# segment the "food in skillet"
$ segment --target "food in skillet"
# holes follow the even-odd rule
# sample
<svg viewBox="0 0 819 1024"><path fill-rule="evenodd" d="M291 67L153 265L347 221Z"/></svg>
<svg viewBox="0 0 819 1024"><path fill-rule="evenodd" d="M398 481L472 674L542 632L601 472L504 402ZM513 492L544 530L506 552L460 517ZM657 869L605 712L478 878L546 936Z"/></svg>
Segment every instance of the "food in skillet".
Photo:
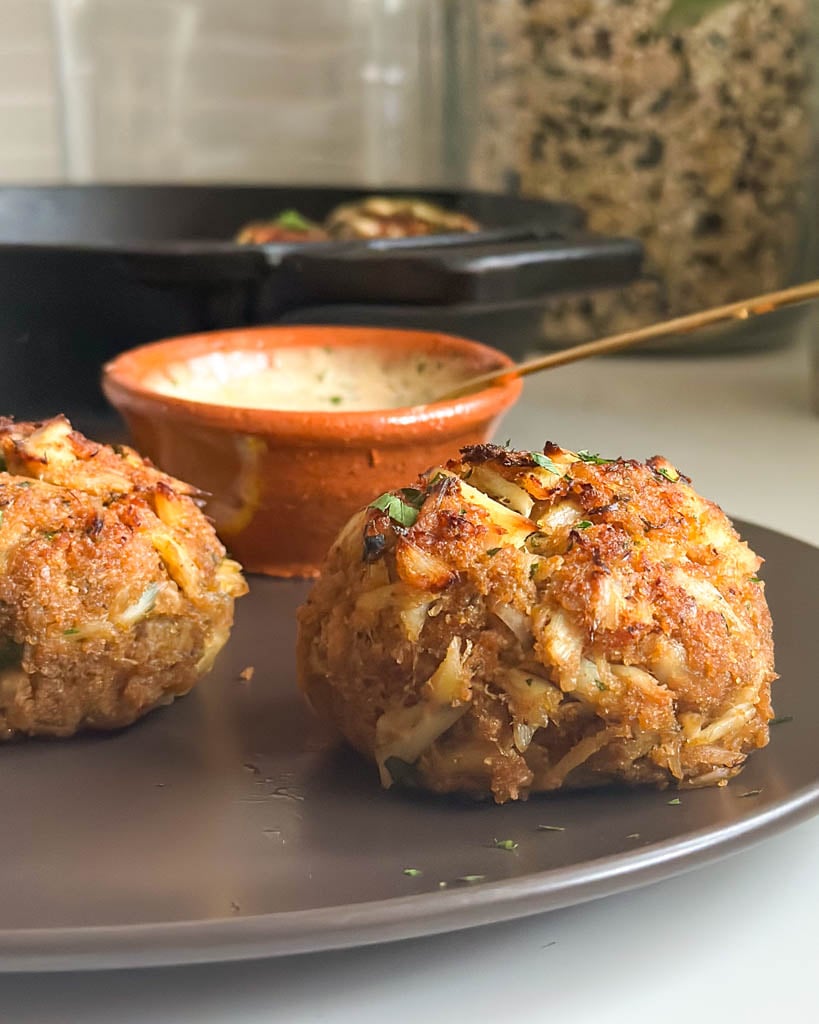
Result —
<svg viewBox="0 0 819 1024"><path fill-rule="evenodd" d="M82 729L110 729L128 725L155 707L189 691L210 668L231 631L234 599L247 591L238 563L228 559L210 524L195 503L195 489L162 473L128 447L113 448L87 440L62 416L39 424L0 419L0 646L0 739L26 735L68 736Z"/></svg>
<svg viewBox="0 0 819 1024"><path fill-rule="evenodd" d="M757 572L761 563L717 506L699 496L670 463L657 456L644 464L567 451L548 443L541 454L485 445L464 449L461 460L425 473L413 487L382 496L348 523L337 539L299 617L299 683L317 714L335 724L350 743L377 763L383 785L407 784L438 792L492 797L500 803L542 791L616 783L687 787L723 784L740 770L749 751L767 744L774 673L770 614Z"/></svg>
<svg viewBox="0 0 819 1024"><path fill-rule="evenodd" d="M421 199L372 196L361 200L343 204L332 210L321 226L293 210L285 211L273 219L249 222L239 230L235 240L242 244L262 244L274 242L297 242L326 241L332 239L361 239L394 238L477 231L481 228L475 220L463 213L447 210L440 206Z"/></svg>
<svg viewBox="0 0 819 1024"><path fill-rule="evenodd" d="M304 217L295 210L286 210L273 219L253 221L243 226L237 234L235 241L241 244L264 244L280 242L299 242L324 241L329 238L327 232L318 224Z"/></svg>
<svg viewBox="0 0 819 1024"><path fill-rule="evenodd" d="M425 200L410 198L372 196L361 200L341 205L331 212L324 225L332 238L347 239L397 238L463 232L475 232L479 230L479 224L466 214L449 210Z"/></svg>

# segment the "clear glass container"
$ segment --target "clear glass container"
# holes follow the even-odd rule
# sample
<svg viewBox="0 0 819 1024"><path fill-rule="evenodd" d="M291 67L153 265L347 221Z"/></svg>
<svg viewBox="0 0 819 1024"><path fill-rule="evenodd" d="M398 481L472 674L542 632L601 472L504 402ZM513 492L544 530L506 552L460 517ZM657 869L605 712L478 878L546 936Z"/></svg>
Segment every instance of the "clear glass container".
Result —
<svg viewBox="0 0 819 1024"><path fill-rule="evenodd" d="M549 304L542 321L542 344L559 346L738 299L817 275L815 199L817 176L812 75L819 61L813 0L480 0L480 126L472 156L471 179L475 185L573 201L586 210L592 230L641 238L646 250L645 279L627 288L598 294L569 296ZM721 333L718 345L776 344L792 336L799 312L758 319Z"/></svg>
<svg viewBox="0 0 819 1024"><path fill-rule="evenodd" d="M459 72L463 48L474 53L473 5L429 0L137 0L52 0L59 64L67 173L71 181L189 181L428 185L462 184L467 175L467 151L462 135L471 119L472 90L457 87L472 75Z"/></svg>

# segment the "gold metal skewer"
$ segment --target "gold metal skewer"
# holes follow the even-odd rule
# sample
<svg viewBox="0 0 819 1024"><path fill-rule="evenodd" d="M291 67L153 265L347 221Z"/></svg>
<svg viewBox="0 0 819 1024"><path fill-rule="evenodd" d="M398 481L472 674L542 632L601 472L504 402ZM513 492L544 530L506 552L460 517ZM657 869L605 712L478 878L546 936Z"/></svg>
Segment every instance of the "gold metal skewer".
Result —
<svg viewBox="0 0 819 1024"><path fill-rule="evenodd" d="M550 353L515 365L478 375L433 400L443 401L461 397L493 384L524 376L594 356L612 353L655 339L672 335L688 334L725 321L763 315L788 306L819 298L819 279L795 286L624 332Z"/></svg>

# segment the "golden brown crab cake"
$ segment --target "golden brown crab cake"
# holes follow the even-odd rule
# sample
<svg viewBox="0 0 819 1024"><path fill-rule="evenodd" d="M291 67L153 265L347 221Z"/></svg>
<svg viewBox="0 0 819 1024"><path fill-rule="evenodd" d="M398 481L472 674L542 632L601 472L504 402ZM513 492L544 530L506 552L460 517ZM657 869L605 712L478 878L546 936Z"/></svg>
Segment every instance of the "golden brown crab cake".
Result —
<svg viewBox="0 0 819 1024"><path fill-rule="evenodd" d="M327 241L330 236L320 225L302 216L297 210L285 210L273 219L251 221L244 225L236 234L235 241L240 244L256 245L278 243Z"/></svg>
<svg viewBox="0 0 819 1024"><path fill-rule="evenodd" d="M338 537L299 617L298 661L300 684L317 713L337 726L350 743L377 762L384 786L400 781L438 792L460 792L504 801L543 791L615 782L687 787L723 783L740 770L748 752L767 743L774 673L771 621L758 571L761 563L717 506L699 496L671 464L659 456L642 463L575 453L547 443L543 452L518 452L490 445L464 449L461 460L426 473L413 487L383 496L353 518Z"/></svg>
<svg viewBox="0 0 819 1024"><path fill-rule="evenodd" d="M160 472L130 448L99 445L74 430L64 417L38 423L0 422L0 739L21 735L68 736L82 729L109 729L128 725L153 708L187 692L207 672L230 634L235 599L247 590L239 565L227 557L210 523L195 503L195 489Z"/></svg>
<svg viewBox="0 0 819 1024"><path fill-rule="evenodd" d="M339 239L364 239L412 237L451 233L473 233L480 230L480 226L473 218L459 211L449 210L426 200L409 197L370 196L364 199L343 204L334 209L327 217L325 225L330 236Z"/></svg>

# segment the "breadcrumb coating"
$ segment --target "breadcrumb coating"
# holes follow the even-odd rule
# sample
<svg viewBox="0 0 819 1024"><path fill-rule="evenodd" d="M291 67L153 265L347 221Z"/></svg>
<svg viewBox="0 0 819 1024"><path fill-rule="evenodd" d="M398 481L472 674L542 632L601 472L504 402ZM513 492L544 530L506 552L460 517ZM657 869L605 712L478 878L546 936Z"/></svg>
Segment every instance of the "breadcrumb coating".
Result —
<svg viewBox="0 0 819 1024"><path fill-rule="evenodd" d="M211 667L232 626L234 599L247 591L239 565L228 558L211 525L195 503L196 490L156 469L129 447L114 448L88 440L62 416L40 423L20 423L0 418L0 738L32 735L69 736L82 729L111 729L128 725L153 708L187 692Z"/></svg>
<svg viewBox="0 0 819 1024"><path fill-rule="evenodd" d="M741 769L748 752L767 743L774 673L771 619L758 573L762 560L742 541L721 509L701 497L666 459L610 460L546 444L542 452L523 452L487 445L464 449L461 459L425 473L412 487L383 496L353 518L336 541L299 617L299 683L317 713L335 724L351 744L377 763L384 786L399 782L443 793L458 792L505 802L535 792L616 783L687 787L724 783Z"/></svg>

